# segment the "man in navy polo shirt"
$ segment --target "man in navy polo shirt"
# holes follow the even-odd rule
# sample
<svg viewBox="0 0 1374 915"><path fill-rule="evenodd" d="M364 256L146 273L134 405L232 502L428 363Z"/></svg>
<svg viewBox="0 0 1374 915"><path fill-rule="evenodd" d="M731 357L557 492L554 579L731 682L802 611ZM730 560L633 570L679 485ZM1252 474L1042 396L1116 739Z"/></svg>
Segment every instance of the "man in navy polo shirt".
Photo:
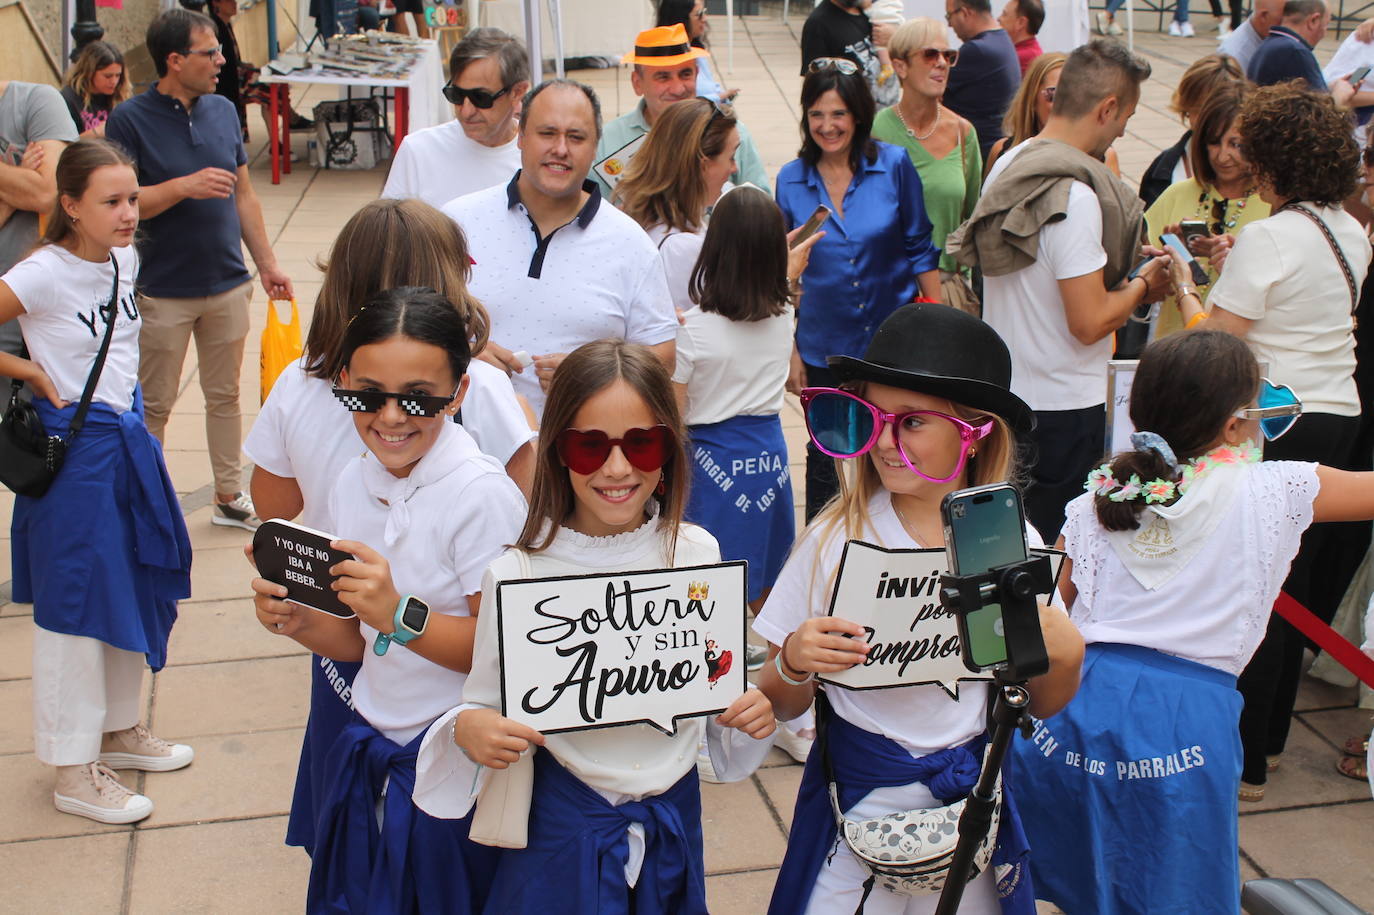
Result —
<svg viewBox="0 0 1374 915"><path fill-rule="evenodd" d="M992 14L990 0L946 0L946 20L961 42L958 64L950 70L943 104L970 122L976 129L981 152L985 162L992 146L1003 136L1002 120L1020 84L1021 70L1016 50L1011 39Z"/></svg>
<svg viewBox="0 0 1374 915"><path fill-rule="evenodd" d="M140 305L142 316L140 375L149 430L160 439L177 396L182 366L191 335L195 335L201 387L205 398L207 439L216 492L212 523L254 529L259 523L248 496L241 491L239 377L249 320L251 278L243 259L239 240L248 248L269 298L289 298L294 294L290 278L279 269L265 230L260 204L249 180L238 115L233 103L214 92L224 59L211 18L178 7L161 14L148 28L146 42L160 79L149 90L117 107L107 123L106 136L126 149L137 165L141 188Z"/></svg>

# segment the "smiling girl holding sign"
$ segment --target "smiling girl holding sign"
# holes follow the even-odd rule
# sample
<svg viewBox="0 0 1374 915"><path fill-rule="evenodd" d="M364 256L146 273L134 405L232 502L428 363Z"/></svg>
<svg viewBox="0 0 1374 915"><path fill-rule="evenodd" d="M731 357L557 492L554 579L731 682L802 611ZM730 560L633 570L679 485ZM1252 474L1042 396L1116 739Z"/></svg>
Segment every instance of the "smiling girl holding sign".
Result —
<svg viewBox="0 0 1374 915"><path fill-rule="evenodd" d="M770 642L770 660L759 682L783 720L802 714L817 696L815 674L841 672L864 662L869 650L863 626L828 613L844 544L852 538L890 549L937 548L943 543L940 504L945 495L961 488L1005 481L1013 474L1016 436L1028 434L1033 420L1029 408L1008 390L1012 369L1008 350L996 332L975 317L944 305L920 303L899 308L881 325L863 359L831 356L829 363L844 389L808 388L803 394L808 426L817 448L839 458L840 492L802 535L753 628ZM838 835L824 771L828 756L845 818L860 821L901 812L938 809L966 796L979 773L989 687L981 681L960 684L957 701L935 683L859 691L827 688L817 710L827 739L818 740L806 764L786 854L770 906L771 913L922 913L934 910L939 894L903 895L880 886ZM1035 911L1023 860L1025 842L1005 793L994 865L1012 865L994 885L990 867L969 884L961 913L997 912L1000 889L1006 910ZM1074 695L1083 643L1061 610L1041 606L1040 619L1051 664L1049 673L1030 682L1032 711L1043 717L1054 713Z"/></svg>
<svg viewBox="0 0 1374 915"><path fill-rule="evenodd" d="M493 863L493 850L467 842L467 821L438 821L413 808L410 797L420 736L461 692L471 658L483 570L516 535L526 504L498 461L481 453L471 435L450 420L467 394L469 352L467 326L451 302L433 290L407 287L378 294L349 323L341 346L342 370L333 395L348 408L367 452L344 466L328 503L326 528L345 538L330 545L355 557L329 568L334 590L358 618L344 619L283 601L287 588L260 578L253 581L258 618L269 631L291 637L315 653L339 661L363 662L352 691L359 718L343 730L328 756L330 794L323 800L317 825L307 911L480 911Z"/></svg>
<svg viewBox="0 0 1374 915"><path fill-rule="evenodd" d="M502 580L695 566L719 562L718 544L707 532L681 521L690 470L683 449L684 429L667 371L646 347L605 340L578 348L563 361L553 378L543 416L530 514L514 548L491 566L484 581L473 667L460 706L430 728L417 765L416 804L435 816L466 816L494 769L532 765L520 754L537 746L529 811L518 808L513 819L528 826L528 840L502 855L487 911L505 913L579 912L691 915L706 912L700 793L695 764L703 730L719 776L731 781L748 775L769 749L774 720L768 700L751 688L713 720L683 718L672 736L644 723L546 735L503 716L495 596ZM548 624L550 618L507 619L503 626Z"/></svg>

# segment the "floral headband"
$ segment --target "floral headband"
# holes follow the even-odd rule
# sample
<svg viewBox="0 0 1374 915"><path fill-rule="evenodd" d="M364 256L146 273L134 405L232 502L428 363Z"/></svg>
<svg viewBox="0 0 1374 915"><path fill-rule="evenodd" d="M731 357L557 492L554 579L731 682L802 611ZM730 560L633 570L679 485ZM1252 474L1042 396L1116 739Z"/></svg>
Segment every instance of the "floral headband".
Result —
<svg viewBox="0 0 1374 915"><path fill-rule="evenodd" d="M1168 502L1184 494L1189 486L1212 466L1221 464L1254 463L1261 459L1261 449L1248 442L1238 446L1222 446L1180 467L1172 450L1162 438L1155 433L1145 432L1131 435L1132 444L1138 452L1156 451L1173 472L1180 473L1180 479L1176 481L1159 478L1144 483L1136 473L1124 481L1117 480L1109 463L1104 464L1090 473L1084 488L1096 496L1104 496L1115 502L1124 502L1142 498L1148 504Z"/></svg>

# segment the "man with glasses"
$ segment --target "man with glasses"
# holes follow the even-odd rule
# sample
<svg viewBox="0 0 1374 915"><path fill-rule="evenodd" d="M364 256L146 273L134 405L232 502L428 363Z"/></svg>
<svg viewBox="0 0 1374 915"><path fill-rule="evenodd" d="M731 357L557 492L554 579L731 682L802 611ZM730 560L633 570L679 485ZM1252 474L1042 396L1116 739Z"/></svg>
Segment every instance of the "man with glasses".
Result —
<svg viewBox="0 0 1374 915"><path fill-rule="evenodd" d="M631 85L641 101L630 111L606 125L596 150L591 178L597 183L603 195L609 198L629 162L661 112L673 103L697 97L698 59L707 55L704 50L691 45L685 27L680 24L649 29L638 34L633 50L622 58L622 62L632 64ZM741 141L735 155L736 171L730 180L735 184L751 183L769 193L771 187L765 167L750 134L742 122L737 122Z"/></svg>
<svg viewBox="0 0 1374 915"><path fill-rule="evenodd" d="M419 198L436 207L467 194L509 181L520 166L517 117L520 101L529 89L529 59L523 44L501 29L481 28L472 32L454 47L449 62L450 81L442 91L454 108L455 120L410 134L404 139L394 159L382 196L389 198Z"/></svg>
<svg viewBox="0 0 1374 915"><path fill-rule="evenodd" d="M124 148L135 162L141 187L140 308L143 322L140 340L140 376L149 431L160 439L178 395L183 363L191 336L195 336L201 388L205 396L206 430L215 494L211 522L253 530L259 523L250 499L241 490L241 419L239 381L245 339L248 334L251 281L240 246L247 246L268 297L283 299L293 296L292 280L279 268L264 225L261 207L250 181L238 114L232 102L214 93L224 60L212 20L203 14L174 8L158 16L148 27L146 42L159 78L150 89L115 108L107 122L106 137Z"/></svg>
<svg viewBox="0 0 1374 915"><path fill-rule="evenodd" d="M987 161L990 148L1003 136L1002 120L1020 84L1022 74L1021 67L1012 39L992 15L990 0L945 0L946 20L961 42L958 66L951 69L942 103L974 125L977 132L983 160Z"/></svg>

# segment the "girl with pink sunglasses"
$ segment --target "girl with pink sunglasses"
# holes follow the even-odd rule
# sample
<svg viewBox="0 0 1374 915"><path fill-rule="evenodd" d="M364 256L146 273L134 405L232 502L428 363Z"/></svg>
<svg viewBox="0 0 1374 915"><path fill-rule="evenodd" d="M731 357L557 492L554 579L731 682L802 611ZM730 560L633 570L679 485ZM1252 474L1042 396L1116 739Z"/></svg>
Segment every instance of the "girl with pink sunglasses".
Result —
<svg viewBox="0 0 1374 915"><path fill-rule="evenodd" d="M824 689L818 697L815 674L839 672L864 662L868 649L864 628L831 612L831 595L846 542L857 539L888 549L940 547L943 542L940 500L960 488L1005 481L1014 476L1017 438L1028 434L1034 421L1030 409L1009 390L1011 366L1008 350L996 332L977 318L942 304L919 303L898 308L880 327L863 359L839 355L828 360L842 387L805 389L802 398L811 439L818 449L836 459L840 491L802 535L753 627L771 646L759 683L781 721L796 717L815 700L827 738L813 749L803 774L787 851L769 912L854 912L913 913L934 911L938 893L905 897L878 885L838 836L825 771L828 756L841 810L850 821L945 805L967 794L979 772L988 694L986 682L964 682L955 700L936 684L869 690ZM995 912L1003 889L1002 911L1035 911L1023 843L1011 803L1004 801L994 865L969 884L960 912ZM1039 611L1052 668L1030 684L1034 715L1051 716L1066 704L1076 689L1084 643L1061 610L1043 605ZM1029 542L1038 545L1033 529L1026 528Z"/></svg>

